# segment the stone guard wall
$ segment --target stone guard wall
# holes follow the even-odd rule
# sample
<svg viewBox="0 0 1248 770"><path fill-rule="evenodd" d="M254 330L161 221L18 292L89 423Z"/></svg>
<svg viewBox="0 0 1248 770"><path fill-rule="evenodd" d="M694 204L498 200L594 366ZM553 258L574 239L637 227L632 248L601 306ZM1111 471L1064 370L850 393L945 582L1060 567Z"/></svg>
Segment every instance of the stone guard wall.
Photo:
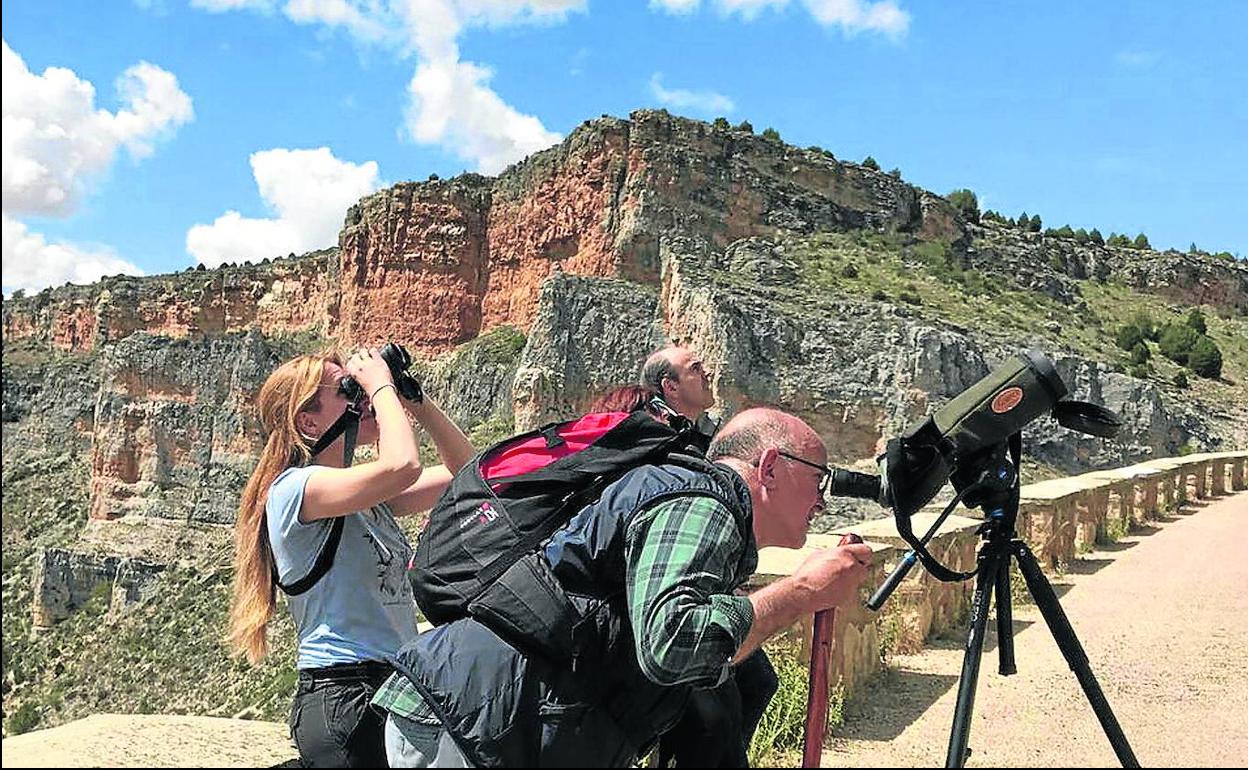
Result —
<svg viewBox="0 0 1248 770"><path fill-rule="evenodd" d="M1123 468L1040 482L1022 487L1017 529L1047 571L1066 564L1099 543L1112 542L1133 527L1157 519L1181 503L1248 489L1248 450L1159 459ZM862 588L861 601L836 613L834 637L829 663L829 686L851 691L872 674L882 669L887 654L916 652L930 635L964 623L973 590L973 581L941 583L919 567L906 578L878 615L861 606L908 550L889 517L860 523L828 535L810 535L804 549L763 548L752 588L791 574L816 549L836 546L842 532L855 531L874 548L875 561ZM951 515L927 546L934 556L948 566L965 572L973 567L979 540L976 532L981 520ZM808 661L813 617L804 619L784 633L801 642L802 659ZM924 533L939 513L939 508L919 512L911 519L915 533Z"/></svg>

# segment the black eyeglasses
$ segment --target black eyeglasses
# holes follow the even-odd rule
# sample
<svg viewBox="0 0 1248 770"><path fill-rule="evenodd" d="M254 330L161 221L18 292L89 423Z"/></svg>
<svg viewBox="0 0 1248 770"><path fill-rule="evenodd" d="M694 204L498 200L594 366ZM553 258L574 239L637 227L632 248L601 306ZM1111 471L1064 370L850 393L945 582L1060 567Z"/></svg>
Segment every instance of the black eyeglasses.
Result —
<svg viewBox="0 0 1248 770"><path fill-rule="evenodd" d="M821 496L825 494L828 486L829 481L832 471L828 466L814 463L789 453L782 450L777 450L779 455L820 471L821 475L818 485L818 490Z"/></svg>

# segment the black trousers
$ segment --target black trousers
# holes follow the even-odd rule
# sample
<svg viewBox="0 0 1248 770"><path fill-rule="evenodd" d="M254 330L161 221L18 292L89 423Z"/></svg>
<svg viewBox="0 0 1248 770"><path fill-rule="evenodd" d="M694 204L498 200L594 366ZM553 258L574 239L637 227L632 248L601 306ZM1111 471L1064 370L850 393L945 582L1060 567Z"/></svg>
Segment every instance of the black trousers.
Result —
<svg viewBox="0 0 1248 770"><path fill-rule="evenodd" d="M660 739L660 765L666 767L673 759L676 767L748 768L748 747L759 722L778 686L778 678L764 651L759 649L732 669L732 674L716 688L694 691L680 721Z"/></svg>
<svg viewBox="0 0 1248 770"><path fill-rule="evenodd" d="M388 767L384 742L384 716L370 706L372 697L393 670L387 664L375 662L300 670L289 722L290 729L304 767Z"/></svg>

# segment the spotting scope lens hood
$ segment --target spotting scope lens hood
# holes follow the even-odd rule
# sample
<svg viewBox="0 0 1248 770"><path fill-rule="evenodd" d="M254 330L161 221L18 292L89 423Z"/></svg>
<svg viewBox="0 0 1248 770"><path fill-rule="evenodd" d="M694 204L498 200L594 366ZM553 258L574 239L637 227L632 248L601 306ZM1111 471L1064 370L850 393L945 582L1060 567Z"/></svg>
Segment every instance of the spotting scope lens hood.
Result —
<svg viewBox="0 0 1248 770"><path fill-rule="evenodd" d="M1117 435L1123 424L1121 418L1114 412L1102 406L1086 402L1073 400L1065 400L1057 403L1053 410L1053 416L1059 424L1066 428L1090 435L1105 438L1111 438Z"/></svg>

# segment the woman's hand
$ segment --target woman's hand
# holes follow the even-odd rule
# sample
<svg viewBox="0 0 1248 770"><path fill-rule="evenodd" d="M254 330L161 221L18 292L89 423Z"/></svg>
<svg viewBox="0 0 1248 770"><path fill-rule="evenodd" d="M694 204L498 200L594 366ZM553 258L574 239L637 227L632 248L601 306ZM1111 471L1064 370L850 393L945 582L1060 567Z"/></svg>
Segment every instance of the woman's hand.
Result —
<svg viewBox="0 0 1248 770"><path fill-rule="evenodd" d="M380 388L388 384L393 385L392 375L388 366L381 356L377 348L360 348L350 356L345 365L346 372L356 380L370 398Z"/></svg>

